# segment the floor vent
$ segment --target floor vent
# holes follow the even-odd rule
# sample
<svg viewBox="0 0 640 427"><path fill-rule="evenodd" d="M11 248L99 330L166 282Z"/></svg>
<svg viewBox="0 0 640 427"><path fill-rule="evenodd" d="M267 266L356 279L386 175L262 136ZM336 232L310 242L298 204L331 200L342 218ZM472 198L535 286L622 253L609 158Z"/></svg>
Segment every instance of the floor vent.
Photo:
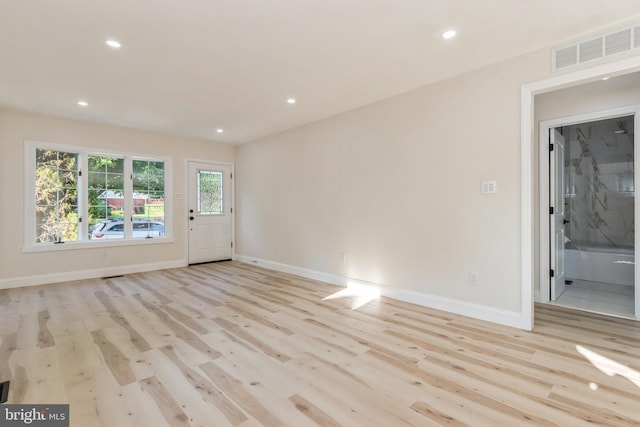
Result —
<svg viewBox="0 0 640 427"><path fill-rule="evenodd" d="M8 397L10 384L10 381L5 381L7 382L0 383L0 403L4 403L8 401Z"/></svg>
<svg viewBox="0 0 640 427"><path fill-rule="evenodd" d="M570 45L552 49L552 65L553 71L559 70L584 63L601 59L617 54L640 48L640 25L635 25L630 27L613 31L591 39L581 41L577 43Z"/></svg>

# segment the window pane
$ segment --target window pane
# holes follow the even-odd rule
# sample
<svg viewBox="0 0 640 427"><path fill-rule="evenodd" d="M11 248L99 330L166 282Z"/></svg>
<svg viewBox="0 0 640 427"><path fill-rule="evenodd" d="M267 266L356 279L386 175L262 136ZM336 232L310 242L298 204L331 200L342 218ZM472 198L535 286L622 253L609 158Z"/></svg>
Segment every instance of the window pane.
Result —
<svg viewBox="0 0 640 427"><path fill-rule="evenodd" d="M78 205L78 192L77 188L64 188L58 191L57 190L57 194L58 200L63 201L66 203L76 206Z"/></svg>
<svg viewBox="0 0 640 427"><path fill-rule="evenodd" d="M141 160L134 160L132 164L133 174L133 192L132 196L133 216L133 238L151 238L164 236L165 209L164 168L164 162Z"/></svg>
<svg viewBox="0 0 640 427"><path fill-rule="evenodd" d="M78 239L78 154L52 150L36 149L36 177L35 181L36 203L36 242L74 241Z"/></svg>
<svg viewBox="0 0 640 427"><path fill-rule="evenodd" d="M124 183L123 182L124 178L124 174L115 174L110 173L106 174L106 188L109 189L118 190L122 191L124 187Z"/></svg>
<svg viewBox="0 0 640 427"><path fill-rule="evenodd" d="M91 229L98 225L104 224L96 221L101 220L105 220L109 218L109 210L107 206L107 199L99 197L103 194L104 190L100 189L89 189L88 194L88 199L90 203L88 207L88 212L90 220L89 228L89 232L91 233Z"/></svg>
<svg viewBox="0 0 640 427"><path fill-rule="evenodd" d="M56 242L83 239L102 240L121 239L125 238L125 229L133 233L126 238L149 238L165 236L165 165L163 161L151 160L135 160L121 156L76 153L39 148L34 148L35 171L35 202L34 211L36 242ZM79 205L87 209L88 218L82 220L87 224L88 236L77 236L83 228L79 220ZM129 183L125 181L125 169L132 172L133 191L129 191ZM80 177L79 164L87 162L87 169ZM130 204L131 210L125 219L124 207ZM83 181L83 192L79 191L79 181Z"/></svg>
<svg viewBox="0 0 640 427"><path fill-rule="evenodd" d="M150 192L149 195L146 206L147 210L147 217L155 221L159 221L164 222L164 217L165 203L164 199L165 195L164 192L159 192Z"/></svg>
<svg viewBox="0 0 640 427"><path fill-rule="evenodd" d="M119 229L113 221L118 220L122 221L124 216L124 157L88 155L88 187L89 239L96 240L120 239L124 238L124 227Z"/></svg>
<svg viewBox="0 0 640 427"><path fill-rule="evenodd" d="M96 172L89 172L88 175L88 185L89 189L104 189L105 183L104 177L104 173Z"/></svg>
<svg viewBox="0 0 640 427"><path fill-rule="evenodd" d="M146 191L148 188L148 177L146 173L134 172L133 177L133 190L136 191Z"/></svg>
<svg viewBox="0 0 640 427"><path fill-rule="evenodd" d="M218 215L223 214L222 197L222 173L220 172L200 170L197 177L197 206L198 214L205 215Z"/></svg>
<svg viewBox="0 0 640 427"><path fill-rule="evenodd" d="M124 158L112 157L110 157L108 162L106 164L106 172L110 173L123 174L124 172Z"/></svg>

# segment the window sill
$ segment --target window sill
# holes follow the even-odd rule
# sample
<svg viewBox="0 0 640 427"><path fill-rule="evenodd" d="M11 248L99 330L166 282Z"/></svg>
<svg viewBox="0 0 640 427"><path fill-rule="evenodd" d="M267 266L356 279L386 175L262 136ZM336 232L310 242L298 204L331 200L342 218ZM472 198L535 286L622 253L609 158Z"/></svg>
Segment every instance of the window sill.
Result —
<svg viewBox="0 0 640 427"><path fill-rule="evenodd" d="M49 243L24 245L22 252L26 253L49 252L71 250L92 249L147 245L173 243L175 239L168 237L158 237L160 238L142 239L116 240L104 241L80 241L66 242L59 244Z"/></svg>

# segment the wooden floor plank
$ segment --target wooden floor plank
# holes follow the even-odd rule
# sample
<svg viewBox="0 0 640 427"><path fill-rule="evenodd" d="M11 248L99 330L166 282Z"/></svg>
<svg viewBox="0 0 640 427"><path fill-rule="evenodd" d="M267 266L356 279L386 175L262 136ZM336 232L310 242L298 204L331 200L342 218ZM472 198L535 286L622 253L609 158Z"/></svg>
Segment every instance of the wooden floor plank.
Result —
<svg viewBox="0 0 640 427"><path fill-rule="evenodd" d="M218 388L195 370L187 366L179 357L172 346L166 346L160 349L160 350L175 366L184 377L191 385L193 389L198 391L202 398L214 405L232 426L237 426L247 420L247 416L225 395L225 393Z"/></svg>
<svg viewBox="0 0 640 427"><path fill-rule="evenodd" d="M95 343L101 351L103 358L111 373L121 386L127 385L136 381L136 377L130 365L130 359L112 342L108 339L103 330L92 331L91 334Z"/></svg>
<svg viewBox="0 0 640 427"><path fill-rule="evenodd" d="M159 410L163 415L168 424L172 426L190 426L189 417L175 401L171 394L156 377L149 377L140 382L143 390L152 396L156 403Z"/></svg>
<svg viewBox="0 0 640 427"><path fill-rule="evenodd" d="M213 361L199 366L217 387L225 391L235 403L243 408L248 413L267 427L277 427L285 424L275 415L252 394L248 387L219 367Z"/></svg>
<svg viewBox="0 0 640 427"><path fill-rule="evenodd" d="M324 299L343 288L238 262L225 262L100 279L94 279L0 291L0 380L11 380L9 403L70 403L72 426L165 426L212 425L242 427L275 426L498 426L502 425L561 426L603 425L612 426L640 425L639 387L623 375L608 376L578 351L579 345L624 367L628 375L640 375L640 323L548 305L536 305L535 330L528 332L381 297L353 310L351 298Z"/></svg>
<svg viewBox="0 0 640 427"><path fill-rule="evenodd" d="M126 317L118 310L116 308L111 300L103 291L99 291L94 293L98 300L105 308L114 322L115 322L125 329L126 329L130 336L130 340L140 352L148 351L152 348L142 335L131 325Z"/></svg>
<svg viewBox="0 0 640 427"><path fill-rule="evenodd" d="M296 408L309 418L314 421L317 425L325 427L341 427L341 425L337 422L328 414L324 412L319 408L299 394L296 394L288 398L294 403Z"/></svg>

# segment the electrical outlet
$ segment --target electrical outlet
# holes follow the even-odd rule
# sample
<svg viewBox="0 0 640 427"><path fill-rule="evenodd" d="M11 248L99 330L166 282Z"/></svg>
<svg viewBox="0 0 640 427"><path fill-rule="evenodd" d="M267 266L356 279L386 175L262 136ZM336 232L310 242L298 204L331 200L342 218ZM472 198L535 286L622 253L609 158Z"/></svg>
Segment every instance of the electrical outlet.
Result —
<svg viewBox="0 0 640 427"><path fill-rule="evenodd" d="M469 284L472 286L477 286L478 284L478 273L476 272L470 272L469 275Z"/></svg>

